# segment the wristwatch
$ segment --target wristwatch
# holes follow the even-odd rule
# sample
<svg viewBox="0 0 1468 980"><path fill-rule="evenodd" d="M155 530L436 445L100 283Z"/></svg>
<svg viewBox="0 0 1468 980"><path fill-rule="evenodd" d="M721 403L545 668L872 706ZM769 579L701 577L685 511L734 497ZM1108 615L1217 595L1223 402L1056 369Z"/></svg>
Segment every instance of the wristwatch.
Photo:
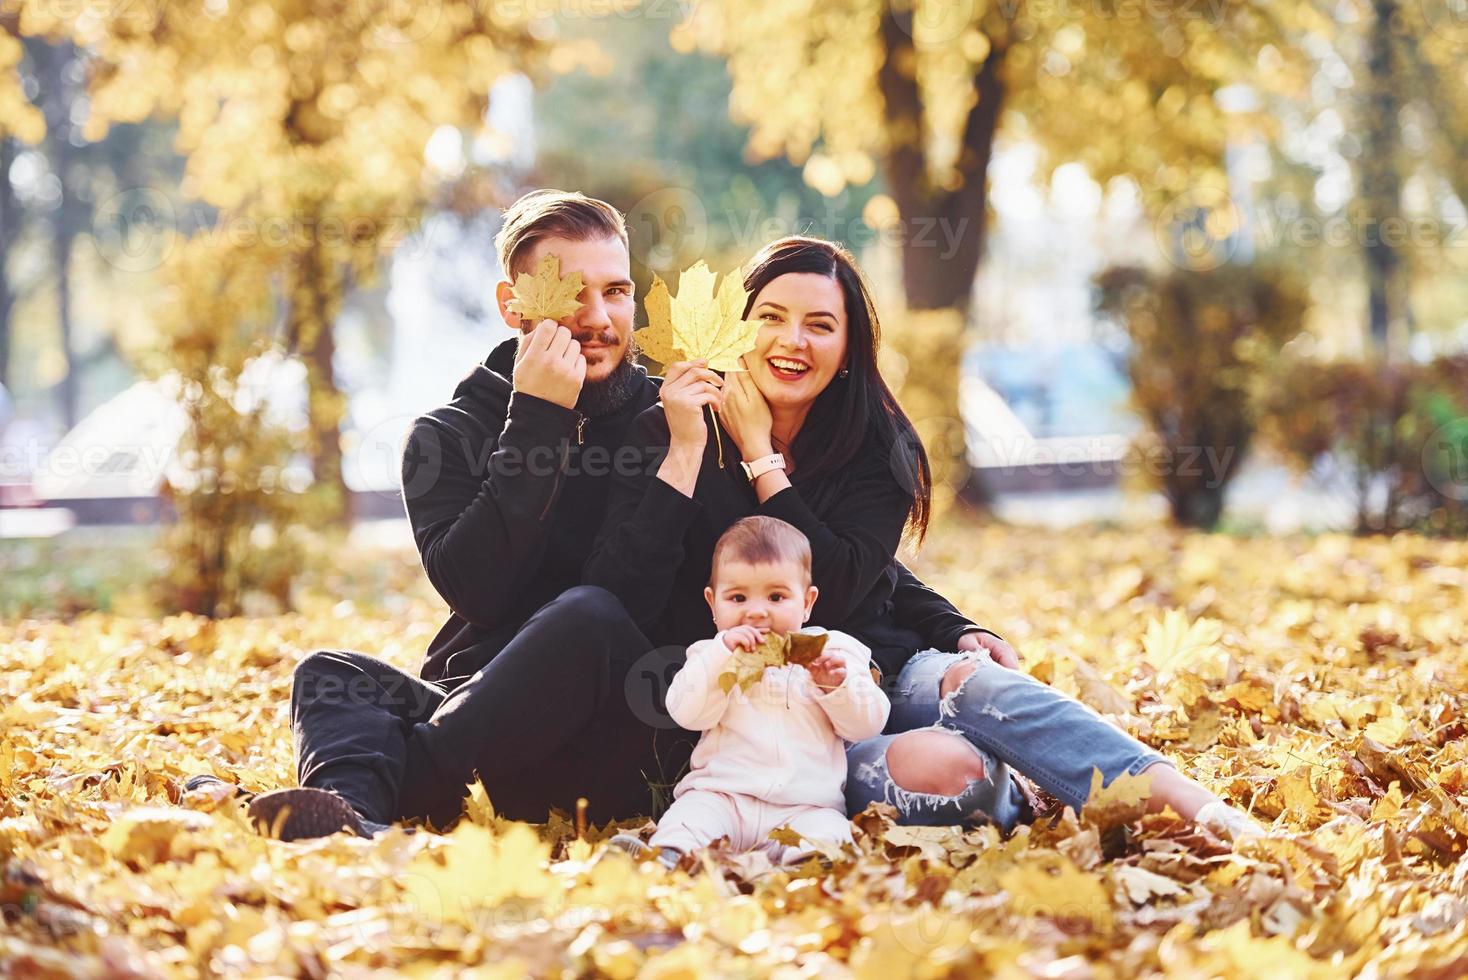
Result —
<svg viewBox="0 0 1468 980"><path fill-rule="evenodd" d="M749 462L740 461L741 466L748 479L752 482L760 476L772 471L785 469L785 461L782 453L773 453L767 456L761 457Z"/></svg>

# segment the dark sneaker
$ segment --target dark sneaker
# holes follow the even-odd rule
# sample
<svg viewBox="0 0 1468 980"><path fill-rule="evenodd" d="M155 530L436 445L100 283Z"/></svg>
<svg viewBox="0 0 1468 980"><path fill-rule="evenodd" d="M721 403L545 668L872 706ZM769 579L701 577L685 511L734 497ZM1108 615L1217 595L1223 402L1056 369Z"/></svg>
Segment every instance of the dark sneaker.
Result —
<svg viewBox="0 0 1468 980"><path fill-rule="evenodd" d="M307 787L297 787L262 793L252 799L246 809L251 822L262 834L286 841L327 836L345 830L361 837L371 836L371 831L348 803L339 796L327 790Z"/></svg>

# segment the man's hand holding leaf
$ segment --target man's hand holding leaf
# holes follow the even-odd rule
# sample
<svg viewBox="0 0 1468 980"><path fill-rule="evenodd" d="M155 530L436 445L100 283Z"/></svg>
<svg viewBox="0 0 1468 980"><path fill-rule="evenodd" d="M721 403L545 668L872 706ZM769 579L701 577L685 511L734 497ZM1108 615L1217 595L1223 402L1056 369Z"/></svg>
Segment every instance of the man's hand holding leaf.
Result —
<svg viewBox="0 0 1468 980"><path fill-rule="evenodd" d="M585 358L571 331L552 320L541 320L528 334L522 335L517 350L512 379L513 389L547 400L566 408L574 408L585 379L587 367Z"/></svg>

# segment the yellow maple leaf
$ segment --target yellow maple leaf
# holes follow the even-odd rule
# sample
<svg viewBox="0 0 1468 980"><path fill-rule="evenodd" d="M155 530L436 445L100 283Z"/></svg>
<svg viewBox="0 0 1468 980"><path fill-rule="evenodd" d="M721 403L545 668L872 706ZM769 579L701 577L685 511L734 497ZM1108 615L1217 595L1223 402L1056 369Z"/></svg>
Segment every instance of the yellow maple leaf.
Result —
<svg viewBox="0 0 1468 980"><path fill-rule="evenodd" d="M1392 781L1386 794L1375 801L1371 811L1371 820L1376 821L1388 820L1397 816L1405 802L1399 781Z"/></svg>
<svg viewBox="0 0 1468 980"><path fill-rule="evenodd" d="M1389 712L1378 717L1364 728L1364 734L1388 747L1396 747L1405 739L1412 722L1403 710L1400 704L1393 703Z"/></svg>
<svg viewBox="0 0 1468 980"><path fill-rule="evenodd" d="M657 363L665 366L679 359L679 354L674 345L672 321L671 299L665 283L655 275L653 284L644 302L648 318L648 326L634 332L634 338L641 353Z"/></svg>
<svg viewBox="0 0 1468 980"><path fill-rule="evenodd" d="M758 321L741 319L748 295L737 275L727 274L716 290L717 276L702 260L680 273L678 295L670 296L666 283L656 275L645 302L649 325L635 333L640 349L651 359L665 365L675 360L705 359L712 370L726 372L744 370L738 359L753 348L760 325Z"/></svg>
<svg viewBox="0 0 1468 980"><path fill-rule="evenodd" d="M418 914L441 921L451 921L472 928L482 925L480 921L492 908L512 898L538 899L545 903L560 896L562 886L543 865L550 858L550 849L529 825L514 823L500 836L476 824L464 820L446 838L446 845L435 853L419 853L400 880L404 892L413 900Z"/></svg>
<svg viewBox="0 0 1468 980"><path fill-rule="evenodd" d="M889 980L894 977L935 978L949 975L954 964L973 953L980 933L969 920L945 910L926 905L913 909L893 909L853 950L851 963L856 980Z"/></svg>
<svg viewBox="0 0 1468 980"><path fill-rule="evenodd" d="M1066 857L1052 853L1038 855L1036 859L1026 860L1001 875L999 884L1009 896L1012 910L1026 916L1043 916L1058 920L1086 920L1102 931L1108 931L1112 923L1113 911L1110 897L1097 876L1081 870Z"/></svg>
<svg viewBox="0 0 1468 980"><path fill-rule="evenodd" d="M791 665L807 666L819 656L827 641L827 634L807 634L795 633L783 635L770 632L765 634L760 644L753 651L737 650L728 667L719 677L720 688L727 693L736 685L745 691L759 682L767 668Z"/></svg>
<svg viewBox="0 0 1468 980"><path fill-rule="evenodd" d="M736 686L746 692L761 680L766 669L783 665L786 651L786 637L772 632L765 634L760 644L752 650L737 649L730 661L729 665L719 678L720 687L726 693Z"/></svg>
<svg viewBox="0 0 1468 980"><path fill-rule="evenodd" d="M545 319L560 320L572 315L584 304L577 298L583 287L582 277L578 271L561 277L559 258L552 254L547 254L542 258L533 275L522 273L517 274L512 290L515 297L506 304L506 308L535 323Z"/></svg>
<svg viewBox="0 0 1468 980"><path fill-rule="evenodd" d="M145 866L167 860L181 853L186 854L194 847L189 841L190 836L211 826L213 817L191 810L151 806L126 810L109 824L100 841L102 848L119 860Z"/></svg>
<svg viewBox="0 0 1468 980"><path fill-rule="evenodd" d="M499 830L507 822L498 816L481 780L476 780L470 786L465 805L465 815L472 823L493 830Z"/></svg>
<svg viewBox="0 0 1468 980"><path fill-rule="evenodd" d="M1186 898L1189 892L1173 879L1142 867L1119 865L1112 868L1111 875L1113 881L1120 886L1127 899L1139 906L1147 904L1158 898Z"/></svg>
<svg viewBox="0 0 1468 980"><path fill-rule="evenodd" d="M949 862L950 852L961 847L963 843L962 832L955 826L924 826L894 825L883 831L882 840L896 847L916 848L924 858L941 865Z"/></svg>
<svg viewBox="0 0 1468 980"><path fill-rule="evenodd" d="M1153 619L1148 625L1143 641L1145 655L1160 677L1169 676L1185 666L1197 667L1214 653L1222 634L1222 625L1216 620L1201 618L1190 624L1183 610L1170 609L1161 620Z"/></svg>
<svg viewBox="0 0 1468 980"><path fill-rule="evenodd" d="M1106 786L1102 787L1102 775L1099 769L1093 769L1090 793L1081 813L1086 822L1105 828L1140 818L1146 811L1146 802L1151 794L1150 789L1152 778L1148 772L1132 775L1123 773Z"/></svg>

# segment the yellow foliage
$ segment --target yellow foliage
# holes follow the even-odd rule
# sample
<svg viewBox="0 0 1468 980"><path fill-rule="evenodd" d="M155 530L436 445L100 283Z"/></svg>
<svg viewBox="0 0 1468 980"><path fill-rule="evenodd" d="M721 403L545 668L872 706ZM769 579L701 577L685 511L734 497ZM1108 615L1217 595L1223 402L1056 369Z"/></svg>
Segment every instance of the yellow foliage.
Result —
<svg viewBox="0 0 1468 980"><path fill-rule="evenodd" d="M1255 115L1230 119L1212 98L1217 88L1246 77L1268 91L1298 87L1308 67L1282 36L1296 10L1262 19L1247 5L1226 5L1205 21L1178 7L1157 8L1144 17L1118 16L1113 9L940 0L765 3L760 0L709 0L673 30L674 47L717 52L726 58L734 85L730 111L736 121L750 125L749 150L758 159L784 155L799 164L822 161L805 172L812 185L829 194L870 179L876 159L916 145L924 167L916 186L951 189L963 167L965 125L978 99L974 77L990 59L999 59L1007 129L1047 151L1047 164L1080 161L1102 183L1120 174L1137 174L1148 205L1161 204L1210 171L1219 171L1226 138L1269 124ZM906 120L882 97L883 68L916 81L918 119ZM1273 70L1262 77L1255 64L1259 51L1272 43Z"/></svg>
<svg viewBox="0 0 1468 980"><path fill-rule="evenodd" d="M432 920L456 922L467 927L481 928L490 924L497 906L511 899L539 900L550 913L560 892L559 884L545 871L551 850L527 824L512 824L500 835L471 822L461 822L445 841L438 853L420 852L399 879L404 893L414 902L418 913Z"/></svg>
<svg viewBox="0 0 1468 980"><path fill-rule="evenodd" d="M152 620L105 615L3 622L0 626L0 904L7 910L0 965L3 975L421 975L679 977L787 975L897 977L1077 975L1275 976L1452 975L1463 954L1463 863L1468 852L1463 714L1468 675L1459 583L1468 572L1468 543L1413 538L1229 538L1155 528L1058 532L977 525L952 515L937 525L915 569L981 623L1003 630L1037 673L1073 657L1138 702L1113 718L1271 827L1276 837L1229 852L1168 813L1140 815L1146 777L1115 779L1074 819L1062 813L1002 838L994 828L898 827L880 806L858 816L855 850L794 873L711 851L692 876L610 850L600 829L578 838L564 814L538 828L499 818L482 786L472 791L466 818L448 834L394 830L372 841L343 836L286 845L251 832L230 795L178 794L185 776L208 770L258 791L294 783L289 708L292 669L310 649L359 648L411 670L443 615L410 552L372 559L402 570L402 605L370 610L330 601L291 615L209 621L191 615ZM1152 653L1196 648L1199 621L1215 623L1232 652L1226 668L1196 672L1197 660L1179 656L1173 683L1158 685ZM1401 645L1375 645L1365 627L1389 622ZM1149 629L1172 638L1146 650Z"/></svg>
<svg viewBox="0 0 1468 980"><path fill-rule="evenodd" d="M1089 821L1105 828L1119 822L1134 820L1144 814L1146 802L1150 796L1152 776L1148 773L1133 775L1123 773L1103 787L1101 771L1093 769L1090 792L1083 809L1083 815Z"/></svg>
<svg viewBox="0 0 1468 980"><path fill-rule="evenodd" d="M0 136L13 135L22 142L31 145L38 144L45 134L45 120L41 112L25 95L16 68L25 53L20 39L8 34L0 34Z"/></svg>

